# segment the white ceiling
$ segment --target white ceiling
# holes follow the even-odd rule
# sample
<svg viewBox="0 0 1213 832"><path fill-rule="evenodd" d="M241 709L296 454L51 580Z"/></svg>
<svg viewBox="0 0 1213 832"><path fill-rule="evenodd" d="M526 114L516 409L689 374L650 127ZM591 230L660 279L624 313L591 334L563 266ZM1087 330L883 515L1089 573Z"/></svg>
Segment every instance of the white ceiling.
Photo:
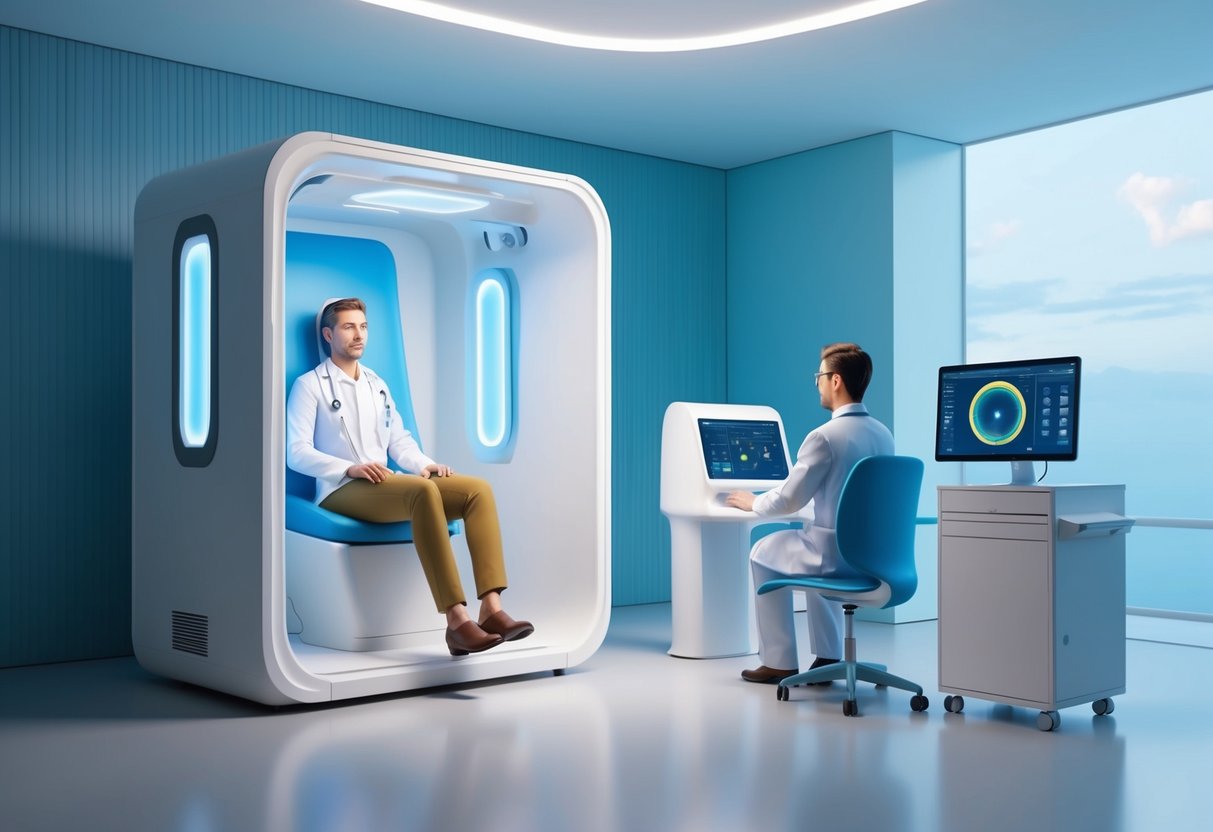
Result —
<svg viewBox="0 0 1213 832"><path fill-rule="evenodd" d="M891 129L963 144L1213 86L1213 0L933 0L875 18L763 43L709 51L656 54L579 50L436 22L352 0L2 0L0 23L101 45L457 118L722 168L728 168ZM563 29L622 36L688 36L763 24L835 6L837 0L449 0L449 4Z"/></svg>

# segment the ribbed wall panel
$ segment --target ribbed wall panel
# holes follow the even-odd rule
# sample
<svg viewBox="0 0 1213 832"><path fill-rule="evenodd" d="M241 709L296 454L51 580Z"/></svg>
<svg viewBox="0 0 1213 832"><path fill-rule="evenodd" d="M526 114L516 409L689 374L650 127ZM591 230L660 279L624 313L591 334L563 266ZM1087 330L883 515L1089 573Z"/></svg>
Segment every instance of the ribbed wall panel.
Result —
<svg viewBox="0 0 1213 832"><path fill-rule="evenodd" d="M487 126L145 57L0 26L0 258L9 363L0 426L5 447L0 499L0 667L130 653L130 304L134 198L155 175L297 132L319 130L575 174L592 183L606 203L613 231L613 595L616 605L669 600L669 534L658 508L660 429L664 406L671 400L725 398L725 174L721 171Z"/></svg>

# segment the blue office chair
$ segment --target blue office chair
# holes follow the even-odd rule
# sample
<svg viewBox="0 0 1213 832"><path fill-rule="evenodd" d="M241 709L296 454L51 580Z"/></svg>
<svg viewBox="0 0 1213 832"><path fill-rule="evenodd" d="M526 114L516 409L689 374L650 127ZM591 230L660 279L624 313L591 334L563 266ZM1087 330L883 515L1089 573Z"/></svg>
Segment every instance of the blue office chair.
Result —
<svg viewBox="0 0 1213 832"><path fill-rule="evenodd" d="M917 587L914 551L917 509L924 467L921 459L888 455L867 457L859 461L849 474L841 494L836 523L837 542L842 558L859 576L842 578L814 577L790 577L764 582L758 590L759 595L786 587L814 591L831 600L842 601L845 617L844 660L783 679L777 689L777 699L787 701L790 687L845 679L848 687L843 706L844 716L858 716L855 687L858 680L914 692L910 705L914 712L925 711L929 704L921 686L885 671L885 666L857 661L853 628L853 613L858 606L881 608L895 607L911 599Z"/></svg>

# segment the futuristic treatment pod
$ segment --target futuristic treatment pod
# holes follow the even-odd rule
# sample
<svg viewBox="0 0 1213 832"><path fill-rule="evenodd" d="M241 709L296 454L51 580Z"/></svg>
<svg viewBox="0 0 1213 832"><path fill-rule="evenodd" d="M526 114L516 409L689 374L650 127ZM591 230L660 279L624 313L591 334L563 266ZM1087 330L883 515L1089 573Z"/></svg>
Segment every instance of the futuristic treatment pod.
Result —
<svg viewBox="0 0 1213 832"><path fill-rule="evenodd" d="M586 660L603 641L610 614L610 230L604 207L590 185L574 177L312 131L159 177L147 184L136 204L133 304L133 642L139 663L157 673L269 704L334 700L566 668ZM473 656L451 657L444 644L445 619L436 610L405 524L365 524L325 512L313 503L314 482L286 467L285 403L293 380L320 362L315 316L326 299L352 296L366 300L371 333L363 363L388 385L405 424L433 459L490 481L497 496L509 576L506 609L536 623L534 635ZM475 595L461 524L452 523L452 541L469 600Z"/></svg>

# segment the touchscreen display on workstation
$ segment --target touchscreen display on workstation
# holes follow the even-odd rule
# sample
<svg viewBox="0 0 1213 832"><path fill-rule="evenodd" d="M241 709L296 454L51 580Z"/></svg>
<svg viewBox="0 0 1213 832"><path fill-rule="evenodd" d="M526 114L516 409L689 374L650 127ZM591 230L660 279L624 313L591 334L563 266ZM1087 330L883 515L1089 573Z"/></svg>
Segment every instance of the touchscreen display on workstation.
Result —
<svg viewBox="0 0 1213 832"><path fill-rule="evenodd" d="M698 423L706 468L709 479L766 480L784 480L788 475L787 460L779 424L775 421L707 419L699 418Z"/></svg>

